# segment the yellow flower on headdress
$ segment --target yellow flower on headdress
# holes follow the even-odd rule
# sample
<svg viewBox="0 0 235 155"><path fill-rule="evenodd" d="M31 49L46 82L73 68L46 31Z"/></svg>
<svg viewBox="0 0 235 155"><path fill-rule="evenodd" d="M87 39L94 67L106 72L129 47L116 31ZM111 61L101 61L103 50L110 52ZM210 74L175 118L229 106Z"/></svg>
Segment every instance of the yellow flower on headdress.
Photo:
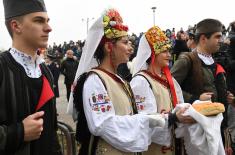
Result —
<svg viewBox="0 0 235 155"><path fill-rule="evenodd" d="M117 10L113 9L110 9L106 11L103 17L103 21L104 31L105 37L109 39L119 38L120 37L125 36L127 35L128 27L123 25L123 21L121 16L120 15Z"/></svg>
<svg viewBox="0 0 235 155"><path fill-rule="evenodd" d="M146 34L145 35L148 42L150 46L156 55L157 54L158 54L165 51L170 49L171 48L171 44L169 39L167 38L165 34L159 27L155 26L151 28L146 32Z"/></svg>
<svg viewBox="0 0 235 155"><path fill-rule="evenodd" d="M109 17L105 15L104 15L103 19L103 23L104 27L108 26L109 22Z"/></svg>

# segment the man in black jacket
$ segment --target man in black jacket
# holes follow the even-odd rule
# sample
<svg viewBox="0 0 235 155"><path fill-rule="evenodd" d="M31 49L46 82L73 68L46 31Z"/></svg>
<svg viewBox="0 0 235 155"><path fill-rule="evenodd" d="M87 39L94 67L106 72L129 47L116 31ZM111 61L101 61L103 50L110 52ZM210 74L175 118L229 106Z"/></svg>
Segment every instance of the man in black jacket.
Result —
<svg viewBox="0 0 235 155"><path fill-rule="evenodd" d="M64 83L65 83L67 91L67 99L69 102L70 91L71 93L71 87L73 83L75 76L78 65L78 61L76 60L75 59L73 54L74 54L72 50L70 48L68 51L67 49L66 55L66 59L62 62L61 67L61 72L65 77Z"/></svg>
<svg viewBox="0 0 235 155"><path fill-rule="evenodd" d="M57 127L56 109L53 89L53 79L48 69L41 58L37 54L37 48L46 48L48 39L49 32L52 30L48 23L49 20L43 0L3 0L5 15L5 20L6 26L12 39L12 47L7 51L0 54L0 135L0 155L61 155L61 153L56 133Z"/></svg>

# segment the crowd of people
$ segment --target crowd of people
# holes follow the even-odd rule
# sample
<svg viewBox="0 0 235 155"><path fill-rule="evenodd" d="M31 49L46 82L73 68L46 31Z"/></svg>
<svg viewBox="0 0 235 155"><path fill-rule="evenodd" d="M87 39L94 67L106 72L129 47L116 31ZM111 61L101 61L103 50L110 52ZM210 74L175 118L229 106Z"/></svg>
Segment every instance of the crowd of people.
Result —
<svg viewBox="0 0 235 155"><path fill-rule="evenodd" d="M111 8L106 10L92 25L84 42L80 41L75 42L71 41L58 45L48 46L48 36L52 29L49 24L49 18L43 0L26 1L22 2L17 0L3 0L6 26L12 39L12 48L0 54L0 155L62 155L57 134L57 122L56 99L59 95L58 81L60 74L64 74L67 93L68 113L72 115L76 123L76 139L80 144L79 155L183 155L230 155L235 154L235 85L234 81L235 61L235 22L231 23L227 30L218 19L203 19L193 26L189 27L186 31L182 29L176 33L175 28L163 31L160 27L156 26L151 27L144 33L128 35L128 26L124 24L121 16L117 10ZM192 105L197 104L214 108L219 103L224 111L217 111L211 116L197 112ZM41 56L42 49L46 49L45 55Z"/></svg>

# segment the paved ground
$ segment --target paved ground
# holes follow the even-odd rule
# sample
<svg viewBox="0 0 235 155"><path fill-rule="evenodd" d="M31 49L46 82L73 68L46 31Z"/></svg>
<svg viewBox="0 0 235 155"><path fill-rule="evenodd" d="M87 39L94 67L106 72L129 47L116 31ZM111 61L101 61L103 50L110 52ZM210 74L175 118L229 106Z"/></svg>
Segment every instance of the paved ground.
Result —
<svg viewBox="0 0 235 155"><path fill-rule="evenodd" d="M58 120L65 122L67 124L68 124L73 127L74 130L75 128L75 124L71 116L71 115L66 114L67 107L68 103L66 97L66 88L64 82L64 76L62 75L60 75L59 80L59 90L60 96L61 97L57 98L57 111L59 115L58 118Z"/></svg>

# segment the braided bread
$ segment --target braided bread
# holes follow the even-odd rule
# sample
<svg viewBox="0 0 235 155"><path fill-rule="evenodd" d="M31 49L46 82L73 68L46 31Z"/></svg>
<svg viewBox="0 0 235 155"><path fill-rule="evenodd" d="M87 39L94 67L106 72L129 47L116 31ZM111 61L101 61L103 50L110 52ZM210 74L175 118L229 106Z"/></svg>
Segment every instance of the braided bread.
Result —
<svg viewBox="0 0 235 155"><path fill-rule="evenodd" d="M216 115L225 111L225 108L223 104L222 103L214 102L213 103L208 101L200 103L197 104L194 104L192 105L194 109L203 115L208 116Z"/></svg>

